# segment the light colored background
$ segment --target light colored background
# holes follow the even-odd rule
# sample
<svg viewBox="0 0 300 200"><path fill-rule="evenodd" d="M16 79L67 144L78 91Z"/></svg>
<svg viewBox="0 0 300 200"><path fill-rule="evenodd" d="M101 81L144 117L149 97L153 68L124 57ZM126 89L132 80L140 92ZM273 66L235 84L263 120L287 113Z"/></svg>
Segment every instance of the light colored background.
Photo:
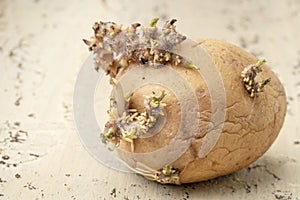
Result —
<svg viewBox="0 0 300 200"><path fill-rule="evenodd" d="M300 137L299 133L300 105L300 0L287 0L243 1L239 0L213 1L149 1L94 0L85 2L80 0L53 1L37 0L33 1L1 0L0 5L0 160L0 199L153 199L295 199L300 198ZM89 54L81 39L87 38L92 34L91 25L97 20L109 20L128 25L132 22L148 23L150 19L157 16L163 19L178 18L178 29L192 38L216 38L239 45L261 58L266 58L268 63L279 76L285 86L288 98L288 111L283 129L276 141L267 153L250 167L230 175L206 182L182 186L165 186L150 182L137 175L121 173L104 167L89 155L79 141L72 118L72 95L77 74L82 64ZM13 138L19 130L27 131L28 135L19 131L21 143L14 142ZM5 160L5 155L9 155L9 159Z"/></svg>

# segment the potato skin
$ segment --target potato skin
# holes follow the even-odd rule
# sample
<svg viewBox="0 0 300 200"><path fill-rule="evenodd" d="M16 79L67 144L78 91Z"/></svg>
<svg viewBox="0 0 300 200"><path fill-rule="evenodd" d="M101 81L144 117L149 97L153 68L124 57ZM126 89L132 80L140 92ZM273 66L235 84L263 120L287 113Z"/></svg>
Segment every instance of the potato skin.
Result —
<svg viewBox="0 0 300 200"><path fill-rule="evenodd" d="M262 77L271 77L271 81L262 92L255 98L250 98L247 92L245 91L241 82L240 74L245 66L256 63L258 59L240 48L231 44L211 39L199 40L199 43L204 50L211 56L213 62L218 69L222 76L226 93L226 115L223 130L217 143L210 153L204 158L196 158L187 164L180 174L181 183L188 183L206 180L231 173L247 166L256 160L266 152L272 144L278 135L283 124L286 112L286 97L284 89L280 81L276 75L267 65L263 65ZM191 148L197 149L197 144L201 143L202 137L199 141L195 140ZM179 161L186 162L183 155Z"/></svg>
<svg viewBox="0 0 300 200"><path fill-rule="evenodd" d="M263 64L263 72L259 74L265 78L270 77L271 81L257 97L251 98L244 88L240 75L243 69L248 65L257 63L258 59L240 48L231 44L211 39L201 39L199 44L207 53L218 70L223 80L226 94L226 113L223 130L216 144L206 157L202 158L198 158L198 151L201 146L209 124L212 113L210 108L211 102L209 92L202 76L189 69L178 67L174 67L192 86L198 99L201 115L199 119L200 123L199 132L195 137L189 149L176 161L172 165L181 171L179 175L181 183L189 183L203 181L234 172L247 166L256 160L266 152L272 144L278 135L283 124L286 112L286 97L284 89L280 81L276 75L267 65ZM138 148L138 152L148 152L148 146L154 143L151 138L147 138L147 144L136 139L135 144ZM160 141L163 144L167 143L164 137L169 141L171 135L164 136L165 133L161 133L155 137L155 144ZM133 102L141 102L142 95L145 91L145 86L140 94L138 90L131 100L131 104L139 104ZM124 144L119 147L129 151L129 146ZM167 119L177 124L178 116L173 119L169 118ZM178 127L175 125L172 131L176 133ZM176 102L176 99L167 99L171 102ZM151 93L151 86L149 86L149 93ZM171 96L167 98L175 98L175 96ZM166 109L172 109L171 105ZM167 131L170 132L170 126Z"/></svg>

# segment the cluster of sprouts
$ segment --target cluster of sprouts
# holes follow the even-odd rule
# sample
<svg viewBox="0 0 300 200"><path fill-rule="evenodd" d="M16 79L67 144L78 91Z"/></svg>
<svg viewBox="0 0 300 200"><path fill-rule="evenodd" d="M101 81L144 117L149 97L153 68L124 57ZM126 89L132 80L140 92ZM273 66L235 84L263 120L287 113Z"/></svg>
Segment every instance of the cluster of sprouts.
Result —
<svg viewBox="0 0 300 200"><path fill-rule="evenodd" d="M262 72L262 65L267 61L263 60L259 60L256 64L248 65L250 66L245 67L241 74L242 79L245 88L248 93L252 98L256 96L258 93L263 92L263 88L272 80L270 78L259 80L257 75L261 72Z"/></svg>
<svg viewBox="0 0 300 200"><path fill-rule="evenodd" d="M179 65L193 69L199 69L194 65L187 61L182 57L171 52L172 49L186 39L186 37L177 32L174 24L177 20L173 19L166 22L161 30L156 26L159 18L155 18L150 22L149 26L143 26L139 23L135 23L124 29L122 29L122 25L118 25L113 22L96 22L93 27L94 32L94 36L89 40L84 39L85 44L88 45L90 51L93 51L95 55L95 69L97 70L102 69L112 77L115 77L120 70L126 68L129 64L134 63L153 65L164 65L168 64L173 65Z"/></svg>
<svg viewBox="0 0 300 200"><path fill-rule="evenodd" d="M179 176L180 170L176 168L175 168L171 165L166 165L166 166L159 170L155 170L152 172L147 174L141 174L144 176L148 179L151 180L156 181L163 184L175 184L180 185L180 180Z"/></svg>
<svg viewBox="0 0 300 200"><path fill-rule="evenodd" d="M115 99L111 97L111 106L109 112L108 110L109 116L109 121L105 125L104 133L101 133L102 142L106 144L110 144L113 146L109 149L113 150L114 148L119 146L121 140L125 141L130 143L132 153L134 150L134 139L138 138L140 135L145 133L156 124L157 119L160 115L164 115L163 110L166 104L161 102L166 95L164 90L159 96L155 96L155 93L150 96L145 96L144 103L144 111L139 111L135 109L128 109L128 111L123 112L122 116L119 116L117 109L115 105ZM129 96L128 101L131 100Z"/></svg>

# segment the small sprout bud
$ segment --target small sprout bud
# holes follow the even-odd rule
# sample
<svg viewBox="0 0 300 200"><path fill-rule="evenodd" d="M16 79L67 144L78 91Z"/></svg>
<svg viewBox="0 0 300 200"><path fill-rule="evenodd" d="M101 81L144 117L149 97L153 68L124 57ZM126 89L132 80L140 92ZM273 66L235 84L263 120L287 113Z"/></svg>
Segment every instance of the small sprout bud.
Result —
<svg viewBox="0 0 300 200"><path fill-rule="evenodd" d="M87 45L90 46L92 42L88 40L84 39L83 38L83 42Z"/></svg>
<svg viewBox="0 0 300 200"><path fill-rule="evenodd" d="M156 97L154 96L152 101L154 102L152 103L159 104L166 95L165 91L164 89L159 97Z"/></svg>
<svg viewBox="0 0 300 200"><path fill-rule="evenodd" d="M262 88L266 85L271 81L271 78L267 78L267 79L262 80L261 84L261 88Z"/></svg>
<svg viewBox="0 0 300 200"><path fill-rule="evenodd" d="M168 23L172 25L176 22L177 22L177 19L173 19L168 22Z"/></svg>
<svg viewBox="0 0 300 200"><path fill-rule="evenodd" d="M199 70L199 68L193 64L191 63L190 63L186 66L188 66L188 68L196 70Z"/></svg>
<svg viewBox="0 0 300 200"><path fill-rule="evenodd" d="M142 25L139 23L135 23L131 25L134 30Z"/></svg>
<svg viewBox="0 0 300 200"><path fill-rule="evenodd" d="M171 19L173 20L169 20L165 23L164 28L166 29L175 30L175 27L174 23L178 20L175 19ZM166 33L169 33L169 31L166 31Z"/></svg>
<svg viewBox="0 0 300 200"><path fill-rule="evenodd" d="M256 66L261 67L265 62L266 64L266 60L264 58L263 60L259 60L256 65Z"/></svg>
<svg viewBox="0 0 300 200"><path fill-rule="evenodd" d="M149 26L152 27L156 27L157 21L158 23L159 18L153 18L150 23Z"/></svg>

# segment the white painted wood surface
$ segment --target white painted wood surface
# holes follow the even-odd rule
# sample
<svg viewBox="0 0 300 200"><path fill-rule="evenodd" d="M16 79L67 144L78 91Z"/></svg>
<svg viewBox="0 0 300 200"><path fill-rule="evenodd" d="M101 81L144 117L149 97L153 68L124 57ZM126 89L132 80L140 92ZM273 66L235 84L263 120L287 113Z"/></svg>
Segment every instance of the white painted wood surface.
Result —
<svg viewBox="0 0 300 200"><path fill-rule="evenodd" d="M241 0L211 1L116 1L95 0L83 2L78 0L54 1L37 0L33 1L13 0L0 0L0 163L0 199L147 199L295 199L300 198L300 128L299 123L300 111L300 0L287 0L245 1ZM81 144L77 135L72 115L72 96L76 78L81 66L89 54L81 39L89 37L92 33L91 26L95 20L114 21L127 25L133 22L147 23L152 18L157 16L163 19L178 18L178 29L192 38L216 38L239 45L261 57L267 59L268 63L279 76L285 86L288 98L288 112L284 126L278 138L269 151L250 167L230 175L205 182L182 186L165 186L146 180L138 175L122 173L105 167L91 157ZM16 134L20 135L16 142Z"/></svg>

